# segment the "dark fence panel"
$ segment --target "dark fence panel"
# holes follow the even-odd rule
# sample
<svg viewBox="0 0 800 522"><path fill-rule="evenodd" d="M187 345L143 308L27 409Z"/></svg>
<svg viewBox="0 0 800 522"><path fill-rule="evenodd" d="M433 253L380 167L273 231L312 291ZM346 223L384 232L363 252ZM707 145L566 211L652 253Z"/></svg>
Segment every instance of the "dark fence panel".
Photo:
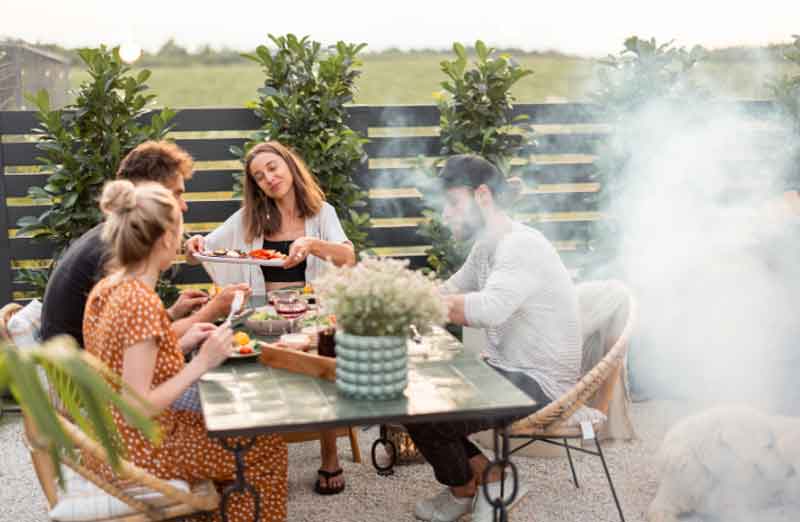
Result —
<svg viewBox="0 0 800 522"><path fill-rule="evenodd" d="M4 171L4 150L0 147L0 254L0 306L11 300L11 293L12 273L10 269L10 257L11 251L8 234L9 223L8 210L4 204L6 197L6 176L3 175ZM2 138L2 128L5 121L5 116L9 113L0 112L0 141Z"/></svg>
<svg viewBox="0 0 800 522"><path fill-rule="evenodd" d="M512 167L512 175L522 176L532 191L522 198L516 209L553 241L557 241L567 264L579 265L585 242L591 235L594 222L600 218L593 195L600 188L594 181L593 155L607 133L601 114L589 103L516 105L513 111L514 116L524 114L540 131L536 136L537 148L521 152L520 162ZM416 136L413 127L438 127L439 109L431 105L408 106L354 106L348 108L348 124L360 134L371 138L365 149L370 160L360 165L355 174L356 181L371 192L367 210L376 221L368 236L375 247L393 247L398 257L407 258L415 268L425 264L425 256L420 253L427 241L417 233L426 201L419 195L437 193L429 178L414 168L417 157L439 157L440 141L434 132L425 131ZM48 174L34 172L18 173L19 169L38 165L35 141L7 140L0 142L0 277L0 304L12 298L12 290L24 292L25 287L12 285L12 264L48 259L52 252L52 245L25 238L8 238L20 217L40 214L48 208L26 199L10 201L6 198L26 198L29 187L45 185ZM176 142L190 152L197 161L237 161L229 148L243 145L246 136L261 125L253 110L242 108L180 109L172 123L174 131L186 133L228 132L226 136L182 134ZM185 222L203 230L223 221L239 208L240 202L231 198L233 175L241 171L237 168L199 165L199 169L187 184L189 207ZM0 135L31 135L38 124L34 113L29 111L0 112ZM175 270L176 283L196 284L208 282L204 270L180 264ZM766 118L774 112L774 103L760 102L733 102L742 112L757 118ZM731 161L731 175L747 177L758 166L756 161L745 160Z"/></svg>

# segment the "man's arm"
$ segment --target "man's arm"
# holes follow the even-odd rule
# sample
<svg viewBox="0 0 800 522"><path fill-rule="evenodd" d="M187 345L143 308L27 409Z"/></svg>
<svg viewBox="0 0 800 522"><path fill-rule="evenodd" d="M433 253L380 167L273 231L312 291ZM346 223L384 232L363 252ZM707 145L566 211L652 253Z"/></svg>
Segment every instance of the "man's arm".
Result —
<svg viewBox="0 0 800 522"><path fill-rule="evenodd" d="M498 252L494 266L484 288L479 291L448 296L449 320L457 324L482 328L494 327L503 324L536 290L540 285L540 279L530 264L536 262L530 259L530 252L526 257L510 248Z"/></svg>
<svg viewBox="0 0 800 522"><path fill-rule="evenodd" d="M446 294L461 294L476 291L478 290L478 274L476 266L476 246L474 245L470 251L462 267L445 282L441 286L442 292Z"/></svg>

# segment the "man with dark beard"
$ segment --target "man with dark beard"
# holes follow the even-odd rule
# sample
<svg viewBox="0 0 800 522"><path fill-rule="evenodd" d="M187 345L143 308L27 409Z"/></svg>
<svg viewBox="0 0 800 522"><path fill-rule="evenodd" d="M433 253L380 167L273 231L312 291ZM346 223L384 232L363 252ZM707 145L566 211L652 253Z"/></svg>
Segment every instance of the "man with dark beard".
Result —
<svg viewBox="0 0 800 522"><path fill-rule="evenodd" d="M531 397L542 407L568 390L577 381L581 362L581 336L577 295L568 272L555 249L540 232L511 219L504 209L519 196L521 181L507 180L495 166L478 156L462 155L449 158L440 176L445 194L444 221L457 239L475 238L475 243L463 267L444 284L450 322L485 329L488 343L484 358L489 365ZM442 522L453 521L471 510L474 522L492 521L492 507L478 490L478 481L489 462L467 436L493 426L496 420L476 419L470 421L414 424L406 426L411 438L433 468L437 480L447 487L437 495L416 503L415 515L419 520ZM500 496L500 473L495 469L489 476L489 493L495 498ZM521 484L516 499L522 498L526 490ZM511 491L511 484L505 484L505 491Z"/></svg>

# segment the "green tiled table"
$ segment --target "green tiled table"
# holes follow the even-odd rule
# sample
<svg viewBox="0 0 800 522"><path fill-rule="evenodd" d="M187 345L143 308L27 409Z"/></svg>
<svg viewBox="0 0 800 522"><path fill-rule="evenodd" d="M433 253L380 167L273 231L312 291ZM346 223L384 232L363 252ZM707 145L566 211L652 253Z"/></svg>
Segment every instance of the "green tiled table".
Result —
<svg viewBox="0 0 800 522"><path fill-rule="evenodd" d="M502 417L527 413L535 407L535 402L479 359L478 354L465 349L462 344L443 330L437 330L420 344L409 341L409 384L402 399L387 401L370 401L349 399L337 393L335 383L303 375L266 367L259 363L238 361L227 364L207 374L200 382L200 395L207 428L211 437L250 436L270 432L313 431L341 426L392 423L400 424L436 420L455 420L488 415Z"/></svg>
<svg viewBox="0 0 800 522"><path fill-rule="evenodd" d="M313 431L341 426L457 420L479 417L495 417L499 419L531 412L537 405L534 401L483 362L477 352L469 350L443 329L437 329L418 343L409 340L409 383L403 398L389 401L370 401L350 399L338 394L334 383L303 375L266 367L257 362L239 361L228 363L205 375L199 385L202 408L208 432L212 437L251 436L273 432ZM507 434L504 429L503 447L496 448L506 462L508 454ZM241 454L248 449L246 444L228 448L241 460ZM230 491L252 490L243 480L243 468L240 482ZM227 496L223 497L223 512Z"/></svg>

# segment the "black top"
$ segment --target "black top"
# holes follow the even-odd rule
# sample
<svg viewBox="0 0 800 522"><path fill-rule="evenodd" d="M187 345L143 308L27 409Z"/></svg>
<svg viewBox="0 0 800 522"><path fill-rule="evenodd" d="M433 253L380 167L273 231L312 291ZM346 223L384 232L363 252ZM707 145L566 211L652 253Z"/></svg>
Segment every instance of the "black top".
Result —
<svg viewBox="0 0 800 522"><path fill-rule="evenodd" d="M83 347L82 326L85 306L89 295L93 287L103 276L103 270L106 259L106 248L101 236L103 224L99 224L82 236L67 249L58 261L49 279L43 300L41 333L43 340L62 334L71 335Z"/></svg>
<svg viewBox="0 0 800 522"><path fill-rule="evenodd" d="M285 269L281 267L276 267L260 266L266 282L305 282L305 273L307 265L306 259L299 264L291 269ZM288 255L290 247L293 241L270 241L264 240L263 245L263 249L272 249Z"/></svg>

